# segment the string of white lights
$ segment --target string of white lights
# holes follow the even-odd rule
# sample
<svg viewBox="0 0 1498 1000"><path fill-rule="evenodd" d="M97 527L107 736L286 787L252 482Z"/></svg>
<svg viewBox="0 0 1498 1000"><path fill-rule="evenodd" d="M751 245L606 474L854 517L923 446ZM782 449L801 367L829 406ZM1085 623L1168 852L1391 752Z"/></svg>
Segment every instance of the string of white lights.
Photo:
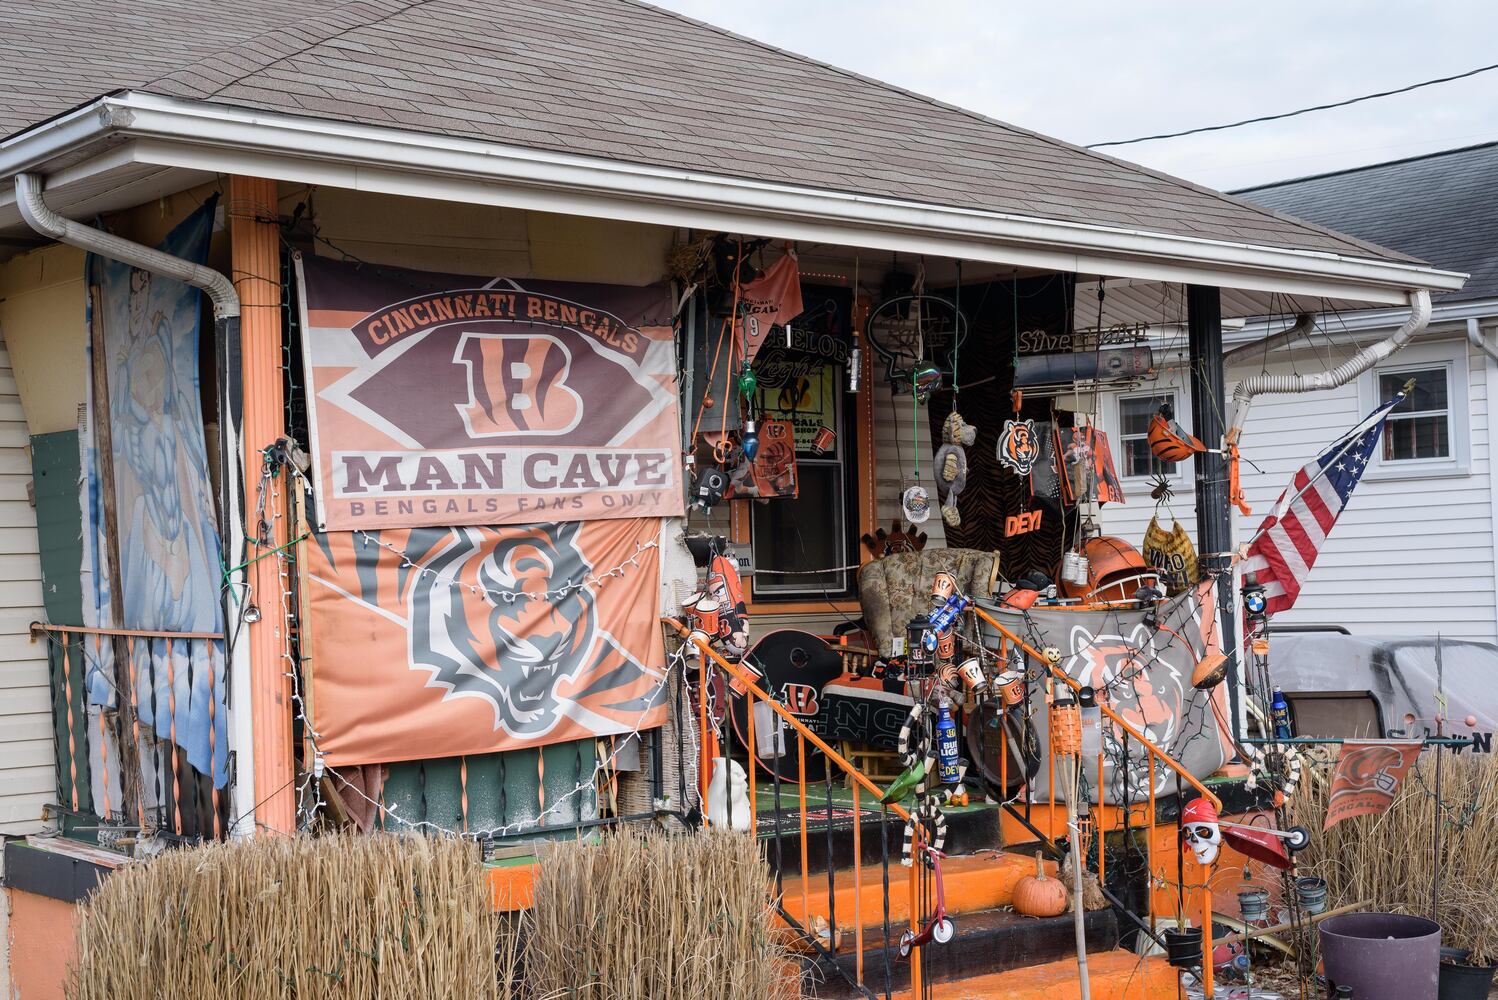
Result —
<svg viewBox="0 0 1498 1000"><path fill-rule="evenodd" d="M296 785L300 829L310 829L327 805L322 786L323 775L330 775L341 785L340 794L351 794L406 829L476 840L494 839L543 829L548 818L561 813L574 799L590 791L598 795L598 782L615 770L619 753L633 740L641 742L645 724L660 705L655 699L645 706L622 738L616 738L611 752L597 761L591 774L554 799L537 815L497 826L476 829L454 830L425 819L409 819L401 815L398 806L375 799L326 764L319 736L308 711L299 667L287 623L291 621L293 551L277 550L279 593L279 617L274 630L291 688L291 701L295 719L300 723L313 759L304 762L304 773ZM618 567L604 574L595 574L559 594L563 596L586 584L599 585L611 578L621 578L629 565L639 566L640 555L658 546L658 541L637 544L635 553ZM278 475L263 477L260 487L268 496L272 519L282 518ZM661 690L666 690L671 670L685 670L686 647L671 652ZM362 532L358 533L402 555L403 565L444 579L441 575L411 562L407 556L381 540ZM285 467L303 489L303 502L309 502L310 482L293 465ZM698 737L691 726L682 727L689 731L695 748ZM263 499L256 506L263 510L267 506ZM447 578L454 585L469 586ZM528 593L514 596L539 597ZM273 530L266 537L275 537Z"/></svg>
<svg viewBox="0 0 1498 1000"><path fill-rule="evenodd" d="M554 801L536 816L493 827L457 831L427 820L411 820L400 815L397 806L373 799L360 788L347 781L335 769L331 772L349 791L394 819L406 830L422 830L443 835L476 840L494 839L543 829L547 818L558 811L575 797L587 791L598 793L598 781L613 771L619 752L632 740L640 740L646 722L659 705L652 703L642 710L629 731L616 741L610 753L597 762L591 774ZM667 677L671 670L685 667L686 651L684 647L668 656ZM663 680L662 691L667 686ZM694 746L697 736L693 733Z"/></svg>
<svg viewBox="0 0 1498 1000"><path fill-rule="evenodd" d="M622 578L628 568L640 566L640 557L649 551L659 547L658 538L636 543L634 552L619 565L601 574L587 573L579 580L568 579L561 588L538 591L496 591L462 581L453 576L445 575L412 560L407 553L390 543L366 531L354 531L364 545L374 543L401 557L401 566L450 586L464 588L478 596L494 601L502 600L511 605L517 600L559 600L585 587L602 585L609 579Z"/></svg>

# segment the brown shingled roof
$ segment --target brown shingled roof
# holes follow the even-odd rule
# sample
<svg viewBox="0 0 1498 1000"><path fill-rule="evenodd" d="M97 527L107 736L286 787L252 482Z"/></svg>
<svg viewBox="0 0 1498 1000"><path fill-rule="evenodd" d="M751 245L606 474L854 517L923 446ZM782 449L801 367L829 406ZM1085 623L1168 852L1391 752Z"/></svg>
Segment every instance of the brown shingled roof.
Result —
<svg viewBox="0 0 1498 1000"><path fill-rule="evenodd" d="M30 0L0 8L0 133L18 131L109 91L128 89L274 111L939 205L1227 241L1399 260L1410 258L1161 174L1063 143L630 0L345 0L338 2L135 0L89 0L89 17L67 0Z"/></svg>

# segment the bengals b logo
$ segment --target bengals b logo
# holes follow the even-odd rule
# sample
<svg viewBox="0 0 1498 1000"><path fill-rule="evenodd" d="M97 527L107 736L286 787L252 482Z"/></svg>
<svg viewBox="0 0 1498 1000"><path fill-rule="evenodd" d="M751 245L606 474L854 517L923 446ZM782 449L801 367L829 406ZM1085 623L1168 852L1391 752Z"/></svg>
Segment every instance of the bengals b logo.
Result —
<svg viewBox="0 0 1498 1000"><path fill-rule="evenodd" d="M470 438L566 434L576 428L582 419L582 398L567 382L572 360L571 351L557 338L533 333L523 335L463 332L453 360L467 367L469 401L457 405Z"/></svg>
<svg viewBox="0 0 1498 1000"><path fill-rule="evenodd" d="M818 689L809 685L789 683L782 686L782 700L789 712L799 716L815 716L819 711Z"/></svg>

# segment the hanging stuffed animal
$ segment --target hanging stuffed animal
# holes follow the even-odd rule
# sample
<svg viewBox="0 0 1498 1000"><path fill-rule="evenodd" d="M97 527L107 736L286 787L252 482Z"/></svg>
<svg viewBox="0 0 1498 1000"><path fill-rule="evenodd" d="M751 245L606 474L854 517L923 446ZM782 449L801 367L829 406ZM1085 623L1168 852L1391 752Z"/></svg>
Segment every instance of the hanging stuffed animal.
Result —
<svg viewBox="0 0 1498 1000"><path fill-rule="evenodd" d="M957 498L966 485L968 465L965 447L974 443L977 431L975 427L965 422L959 413L954 410L947 418L943 425L942 435L943 443L935 457L937 486L942 496L941 512L944 521L951 527L960 526L960 516L956 503Z"/></svg>

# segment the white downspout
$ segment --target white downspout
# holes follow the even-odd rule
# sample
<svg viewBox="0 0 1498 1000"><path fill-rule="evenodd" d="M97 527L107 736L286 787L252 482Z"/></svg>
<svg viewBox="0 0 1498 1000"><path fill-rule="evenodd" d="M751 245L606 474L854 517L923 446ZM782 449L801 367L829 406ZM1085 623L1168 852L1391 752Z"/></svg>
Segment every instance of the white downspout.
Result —
<svg viewBox="0 0 1498 1000"><path fill-rule="evenodd" d="M1350 359L1334 369L1311 375L1257 375L1240 381L1234 392L1234 417L1226 436L1231 443L1238 440L1253 398L1264 393L1282 394L1334 389L1345 384L1384 360L1400 349L1428 325L1431 314L1430 294L1425 289L1409 294L1411 313L1405 322L1392 336L1359 351Z"/></svg>
<svg viewBox="0 0 1498 1000"><path fill-rule="evenodd" d="M1470 343L1485 354L1489 358L1498 363L1498 351L1487 343L1481 332L1479 317L1468 317L1467 322L1467 336Z"/></svg>
<svg viewBox="0 0 1498 1000"><path fill-rule="evenodd" d="M1297 315L1295 324L1288 328L1259 340L1242 345L1224 353L1222 360L1224 369L1238 359L1252 354L1267 353L1300 336L1308 335L1314 326L1315 318L1313 313L1301 313Z"/></svg>
<svg viewBox="0 0 1498 1000"><path fill-rule="evenodd" d="M54 240L202 289L211 299L215 321L215 332L221 365L219 373L219 413L222 472L220 507L225 530L224 551L227 566L239 561L232 557L244 549L242 502L239 485L243 481L238 437L240 373L238 369L241 303L231 280L220 272L66 218L51 209L44 201L42 177L22 172L14 177L17 206L25 222L35 231ZM231 834L254 833L254 766L248 645L240 635L242 597L246 589L242 570L230 580L224 591L229 719L232 782L230 808L235 821Z"/></svg>
<svg viewBox="0 0 1498 1000"><path fill-rule="evenodd" d="M1498 459L1492 455L1491 446L1498 438L1498 418L1493 409L1498 400L1498 366L1484 363L1484 379L1487 397L1486 432L1490 447L1488 486L1491 511L1492 551L1498 556ZM1488 344L1481 331L1481 318L1470 316L1467 320L1467 333L1469 342L1484 353L1488 358L1498 361L1498 353ZM1495 618L1490 623L1489 636L1498 635L1498 580L1495 580L1495 604L1493 611Z"/></svg>

